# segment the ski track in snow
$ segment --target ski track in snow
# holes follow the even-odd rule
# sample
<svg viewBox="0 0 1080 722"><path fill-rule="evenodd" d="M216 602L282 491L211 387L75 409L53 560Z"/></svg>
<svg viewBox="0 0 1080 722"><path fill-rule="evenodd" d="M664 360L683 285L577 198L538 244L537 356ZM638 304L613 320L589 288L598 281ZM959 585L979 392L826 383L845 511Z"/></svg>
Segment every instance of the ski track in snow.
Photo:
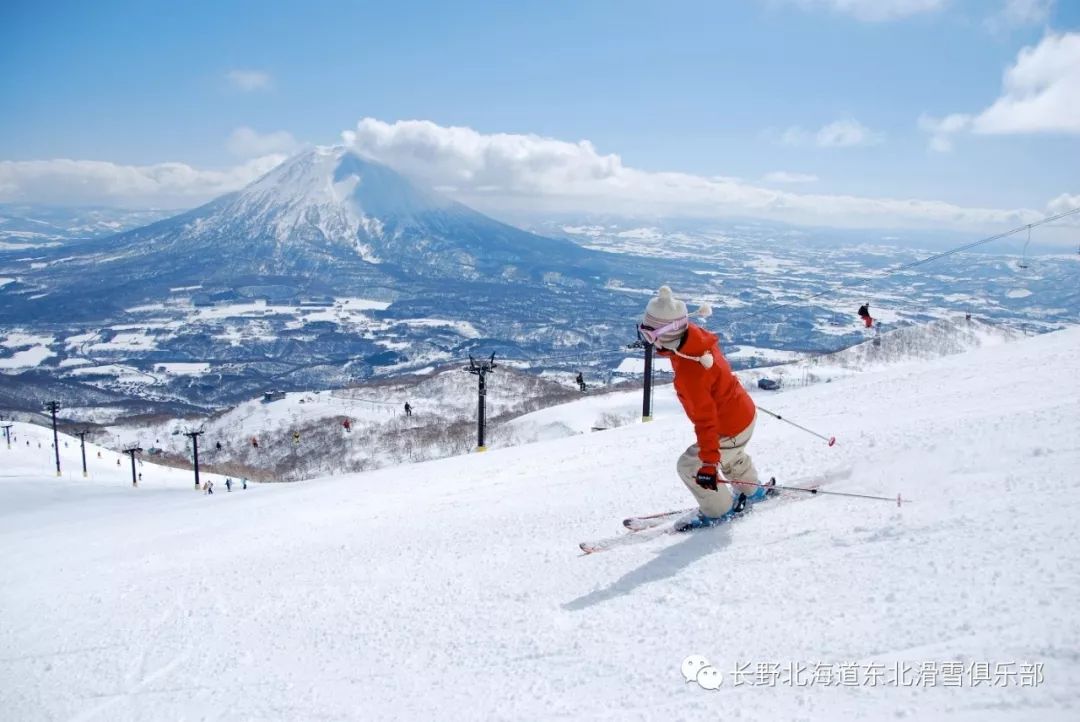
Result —
<svg viewBox="0 0 1080 722"><path fill-rule="evenodd" d="M835 448L764 416L750 450L762 471L782 481L833 470L852 472L826 489L911 498L905 506L832 496L783 505L707 532L669 536L591 556L579 556L577 542L617 533L623 516L689 506L689 496L674 474L675 458L692 439L691 426L668 404L653 423L362 474L226 492L220 480L212 498L191 491L190 473L145 465L143 486L131 490L129 465L92 446L92 478L54 477L48 431L18 424L16 446L0 455L0 708L7 719L411 719L1075 720L1080 680L1080 544L1074 536L1080 503L1080 328L920 364L911 364L770 396L770 409L839 438ZM704 655L727 676L736 663L884 663L937 661L1043 663L1045 680L1038 687L744 686L708 691L682 680L679 663L691 653ZM67 473L78 466L78 442L62 450Z"/></svg>

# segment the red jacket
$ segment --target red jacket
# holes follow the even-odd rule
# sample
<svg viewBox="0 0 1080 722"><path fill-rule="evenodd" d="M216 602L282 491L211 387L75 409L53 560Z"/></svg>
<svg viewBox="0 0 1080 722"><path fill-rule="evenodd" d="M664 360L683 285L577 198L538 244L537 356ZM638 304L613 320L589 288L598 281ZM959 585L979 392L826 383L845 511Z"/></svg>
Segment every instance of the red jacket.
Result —
<svg viewBox="0 0 1080 722"><path fill-rule="evenodd" d="M713 358L713 365L707 369L697 360L684 358L668 350L658 348L657 354L670 358L675 375L674 386L678 397L688 417L694 424L700 458L703 464L717 465L720 461L719 438L732 437L747 429L756 416L756 407L733 373L728 363L720 351L717 337L691 322L683 341L678 350L682 354L697 357L710 352Z"/></svg>

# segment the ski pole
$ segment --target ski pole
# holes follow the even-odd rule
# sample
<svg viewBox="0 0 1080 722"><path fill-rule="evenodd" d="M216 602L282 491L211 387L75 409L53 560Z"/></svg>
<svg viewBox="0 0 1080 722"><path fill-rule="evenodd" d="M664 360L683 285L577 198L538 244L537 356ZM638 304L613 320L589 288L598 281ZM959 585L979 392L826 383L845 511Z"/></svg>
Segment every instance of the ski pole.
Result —
<svg viewBox="0 0 1080 722"><path fill-rule="evenodd" d="M911 503L910 499L904 500L899 493L895 498L889 497L863 494L846 492L828 491L810 487L801 487L781 485L773 483L765 484L739 480L727 481L727 483L746 485L782 491L795 491L807 493L815 495L832 495L886 501L896 501L897 506L901 506L902 502L906 502Z"/></svg>
<svg viewBox="0 0 1080 722"><path fill-rule="evenodd" d="M789 424L823 440L825 440L830 447L836 443L836 438L833 436L827 437L825 436L784 418L780 415L758 406L757 409L777 419Z"/></svg>

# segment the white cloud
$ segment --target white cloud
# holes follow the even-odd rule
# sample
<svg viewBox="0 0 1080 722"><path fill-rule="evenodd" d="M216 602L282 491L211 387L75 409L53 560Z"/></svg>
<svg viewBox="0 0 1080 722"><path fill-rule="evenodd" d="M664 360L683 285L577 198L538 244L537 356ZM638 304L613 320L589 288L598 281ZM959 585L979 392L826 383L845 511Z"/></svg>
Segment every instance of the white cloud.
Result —
<svg viewBox="0 0 1080 722"><path fill-rule="evenodd" d="M264 174L284 160L285 155L273 154L254 159L225 170L198 170L186 164L173 162L141 166L123 165L102 161L60 159L31 161L0 161L0 201L50 203L69 205L97 204L131 207L183 208L193 206L242 187Z"/></svg>
<svg viewBox="0 0 1080 722"><path fill-rule="evenodd" d="M883 134L870 129L855 119L848 118L835 121L824 126L815 132L808 131L798 126L792 126L783 131L779 136L779 140L782 144L796 146L814 145L825 148L864 146L877 144L883 141Z"/></svg>
<svg viewBox="0 0 1080 722"><path fill-rule="evenodd" d="M273 79L267 72L252 70L235 69L226 73L225 77L233 87L239 90L247 92L272 89L273 85Z"/></svg>
<svg viewBox="0 0 1080 722"><path fill-rule="evenodd" d="M1015 64L1006 71L1003 82L1004 94L973 120L973 132L992 134L1046 132L1080 133L1080 32L1046 35L1037 46L1022 48Z"/></svg>
<svg viewBox="0 0 1080 722"><path fill-rule="evenodd" d="M819 180L818 176L810 174L782 171L775 171L763 175L763 181L770 183L784 183L788 184L803 183L813 183Z"/></svg>
<svg viewBox="0 0 1080 722"><path fill-rule="evenodd" d="M298 144L294 137L286 131L278 131L262 134L249 127L243 126L237 128L231 133L226 145L230 153L241 158L253 158L278 153L290 153L296 149Z"/></svg>
<svg viewBox="0 0 1080 722"><path fill-rule="evenodd" d="M1056 214L1080 207L1080 193L1074 195L1064 193L1050 201L1047 205L1047 211L1051 214ZM1072 218L1074 223L1080 222L1080 214Z"/></svg>
<svg viewBox="0 0 1080 722"><path fill-rule="evenodd" d="M972 120L971 115L961 114L953 114L939 119L924 113L918 118L918 127L931 135L930 148L938 152L949 152L953 150L953 135L969 128Z"/></svg>
<svg viewBox="0 0 1080 722"><path fill-rule="evenodd" d="M937 150L952 148L952 135L965 131L981 134L1080 133L1080 33L1046 34L1037 46L1022 48L1016 61L1004 74L1002 95L979 114L955 113L940 119L924 114L919 119L919 127L932 135L931 147Z"/></svg>
<svg viewBox="0 0 1080 722"><path fill-rule="evenodd" d="M825 126L818 131L816 138L817 144L822 147L843 147L865 145L872 145L881 142L882 135L871 130L857 121L850 119L836 121Z"/></svg>
<svg viewBox="0 0 1080 722"><path fill-rule="evenodd" d="M1014 28L1042 24L1048 20L1056 0L1005 0L1000 9L986 20L987 27L994 32L1000 32Z"/></svg>
<svg viewBox="0 0 1080 722"><path fill-rule="evenodd" d="M790 0L806 9L825 8L834 12L851 16L863 22L885 22L904 18L920 14L940 11L948 4L949 0Z"/></svg>
<svg viewBox="0 0 1080 722"><path fill-rule="evenodd" d="M570 142L534 135L482 134L468 127L444 127L428 121L403 121L389 123L365 117L353 130L343 133L345 143L365 155L434 186L452 189L459 200L489 211L544 212L600 212L695 216L699 217L752 216L802 223L850 227L941 227L969 229L991 229L1031 222L1043 216L1039 211L963 207L940 201L797 193L770 189L728 178L714 178L676 172L651 172L625 166L618 154L600 154L589 141Z"/></svg>

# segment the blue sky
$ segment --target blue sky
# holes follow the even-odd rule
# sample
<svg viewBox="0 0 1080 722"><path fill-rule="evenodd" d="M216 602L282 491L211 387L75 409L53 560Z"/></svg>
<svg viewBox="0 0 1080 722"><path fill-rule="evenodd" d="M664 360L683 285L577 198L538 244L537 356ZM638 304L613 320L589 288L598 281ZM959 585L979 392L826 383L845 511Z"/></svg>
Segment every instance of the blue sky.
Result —
<svg viewBox="0 0 1080 722"><path fill-rule="evenodd" d="M1006 93L1002 74L1019 63L1023 49L1044 49L1017 76L1037 75L1008 104L1050 86L1053 112L1080 107L1080 85L1066 66L1080 27L1080 2L1042 0L745 0L725 2L184 2L9 2L0 5L0 163L0 200L59 200L41 189L69 193L73 202L110 199L82 193L70 176L81 168L27 165L28 161L97 161L152 178L148 186L125 184L112 194L121 205L193 204L265 168L252 158L284 155L307 143L334 144L363 117L393 125L404 120L428 120L437 128L464 127L480 134L534 135L572 144L587 139L600 157L616 153L623 166L645 174L662 172L737 179L736 185L779 189L786 193L939 201L965 208L1046 210L1053 200L1080 198L1080 120L1031 121L1031 108L1010 108L1005 120L982 115ZM179 190L144 168L166 162L191 166L193 187ZM476 191L433 176L431 182L475 200ZM389 162L411 152L397 136Z"/></svg>

